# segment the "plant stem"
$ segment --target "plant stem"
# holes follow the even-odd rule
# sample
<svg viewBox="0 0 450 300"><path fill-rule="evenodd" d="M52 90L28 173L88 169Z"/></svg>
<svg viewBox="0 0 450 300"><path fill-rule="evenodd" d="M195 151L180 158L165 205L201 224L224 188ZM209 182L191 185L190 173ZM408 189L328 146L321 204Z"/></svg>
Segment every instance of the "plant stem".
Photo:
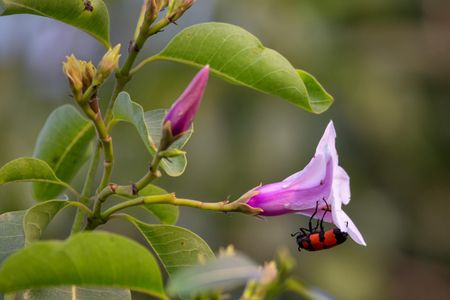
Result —
<svg viewBox="0 0 450 300"><path fill-rule="evenodd" d="M149 36L148 34L149 28L151 24L151 20L145 19L141 22L142 23L138 22L138 27L141 23L138 35L130 45L129 52L124 64L121 69L116 72L116 83L110 100L108 103L107 109L105 115L105 121L108 125L112 119L112 110L116 99L118 95L124 88L128 82L131 78L130 71L138 55L144 44Z"/></svg>
<svg viewBox="0 0 450 300"><path fill-rule="evenodd" d="M95 151L90 163L86 179L84 183L81 195L79 202L85 205L89 203L89 197L93 187L98 166L100 158L101 143L99 141L96 146ZM74 222L72 228L71 234L77 233L77 232L81 231L84 219L84 217L80 209L78 209L75 216Z"/></svg>
<svg viewBox="0 0 450 300"><path fill-rule="evenodd" d="M226 201L214 202L204 202L196 200L182 198L178 198L173 194L162 194L164 195L159 195L140 197L117 204L106 210L101 215L102 220L106 220L114 213L129 207L137 206L145 204L165 204L189 207L206 210L221 212L239 212L252 215L256 215L262 211L261 209L248 206L245 202L238 201L230 202Z"/></svg>
<svg viewBox="0 0 450 300"><path fill-rule="evenodd" d="M78 207L80 210L85 212L85 214L89 216L92 215L92 211L84 204L80 202L73 201L69 201L70 205Z"/></svg>
<svg viewBox="0 0 450 300"><path fill-rule="evenodd" d="M80 105L86 115L93 121L95 127L104 152L104 169L102 178L101 182L99 186L99 191L106 187L109 181L112 172L113 160L113 150L112 139L110 135L103 119L101 115L100 111L94 112L91 108L88 103Z"/></svg>
<svg viewBox="0 0 450 300"><path fill-rule="evenodd" d="M114 194L130 197L136 196L140 190L141 190L154 180L160 177L161 175L159 171L159 165L162 159L160 155L160 148L158 148L157 152L156 152L150 165L149 170L143 177L134 184L130 185L119 185L111 184L105 187L98 195L98 202L102 203L110 196ZM95 211L101 209L96 204L97 208L93 210Z"/></svg>
<svg viewBox="0 0 450 300"><path fill-rule="evenodd" d="M171 22L169 18L164 17L153 26L151 28L150 26L153 20L146 18L138 21L138 27L141 23L139 31L133 42L131 44L128 55L124 64L120 70L116 74L116 84L105 114L105 121L108 126L112 119L112 110L116 99L119 93L124 89L126 85L131 79L131 78L138 69L132 69L137 56L148 38L153 35L159 32ZM150 59L145 59L146 63L152 61L150 57Z"/></svg>

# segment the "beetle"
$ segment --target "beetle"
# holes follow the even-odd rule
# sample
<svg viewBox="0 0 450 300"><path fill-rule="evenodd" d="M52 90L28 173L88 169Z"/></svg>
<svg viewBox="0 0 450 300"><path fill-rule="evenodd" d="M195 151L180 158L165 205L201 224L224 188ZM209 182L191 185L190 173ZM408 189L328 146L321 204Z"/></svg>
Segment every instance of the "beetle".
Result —
<svg viewBox="0 0 450 300"><path fill-rule="evenodd" d="M318 200L316 203L316 207L314 212L309 220L309 229L305 228L300 228L298 232L291 234L292 237L296 237L296 241L298 245L298 250L304 249L308 251L316 251L331 248L340 244L346 241L348 234L342 231L338 228L329 229L325 231L323 227L323 221L326 214L329 210L328 205L325 199L322 200L326 202L326 208L321 220L317 220L316 226L312 229L312 220L318 211ZM320 230L317 229L320 227Z"/></svg>

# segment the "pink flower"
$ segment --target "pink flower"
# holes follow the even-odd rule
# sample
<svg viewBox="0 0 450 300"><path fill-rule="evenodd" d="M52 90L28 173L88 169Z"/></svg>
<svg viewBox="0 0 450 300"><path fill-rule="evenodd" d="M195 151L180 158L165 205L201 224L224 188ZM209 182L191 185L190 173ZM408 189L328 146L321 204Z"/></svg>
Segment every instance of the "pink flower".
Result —
<svg viewBox="0 0 450 300"><path fill-rule="evenodd" d="M205 90L209 75L209 66L205 65L197 74L179 98L174 103L168 112L164 120L164 124L169 122L172 135L174 138L187 131L191 126L196 113L199 107Z"/></svg>
<svg viewBox="0 0 450 300"><path fill-rule="evenodd" d="M350 179L346 172L342 167L338 165L338 157L335 145L336 133L332 122L330 121L316 149L315 155L306 167L302 170L292 175L280 182L265 185L255 189L255 195L250 198L247 203L250 207L260 208L264 211L259 215L268 216L273 216L291 213L296 213L310 216L315 212L317 202L319 206L319 211L315 217L320 219L325 212L324 220L328 222L333 223L343 232L347 232L354 241L362 245L366 244L361 234L353 222L342 209L342 204L347 205L350 200ZM327 212L331 207L331 214Z"/></svg>

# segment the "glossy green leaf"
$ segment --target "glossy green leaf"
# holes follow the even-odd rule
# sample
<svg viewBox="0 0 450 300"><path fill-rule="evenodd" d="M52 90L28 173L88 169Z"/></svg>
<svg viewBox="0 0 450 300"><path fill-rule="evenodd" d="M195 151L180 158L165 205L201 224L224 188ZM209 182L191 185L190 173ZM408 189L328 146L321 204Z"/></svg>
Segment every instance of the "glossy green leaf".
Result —
<svg viewBox="0 0 450 300"><path fill-rule="evenodd" d="M81 0L9 0L0 0L0 15L26 14L30 14L42 16L54 19L68 24L86 32L95 38L107 48L110 48L109 35L109 15L108 10L105 4L102 0L91 0L87 1ZM93 8L92 10L86 9L85 2L89 2ZM36 32L37 35L41 33Z"/></svg>
<svg viewBox="0 0 450 300"><path fill-rule="evenodd" d="M0 185L12 182L37 182L50 184L62 186L67 188L71 187L57 178L54 172L46 162L35 158L24 157L11 161L3 166L0 170Z"/></svg>
<svg viewBox="0 0 450 300"><path fill-rule="evenodd" d="M65 182L69 182L73 178L83 165L88 157L91 142L95 135L95 131L91 122L87 120L71 105L64 105L53 111L48 118L38 137L35 148L34 156L42 160L46 161L53 170L58 178ZM35 183L33 186L33 193L35 198L41 201L55 198L63 191L63 187L42 183Z"/></svg>
<svg viewBox="0 0 450 300"><path fill-rule="evenodd" d="M131 100L129 94L125 92L121 92L117 98L113 109L114 121L122 121L130 123L137 129L138 133L147 149L152 156L155 155L160 139L162 127L162 121L165 115L165 111L161 110L146 112L145 113L141 105ZM161 165L165 172L170 176L179 176L184 172L187 162L185 154L181 156L170 158L170 162L166 159L162 161ZM171 148L184 146L192 132L190 131L182 138L171 146Z"/></svg>
<svg viewBox="0 0 450 300"><path fill-rule="evenodd" d="M63 209L69 206L74 203L67 200L50 200L38 204L26 210L23 220L23 228L25 235L25 244L27 245L35 241L39 240L42 234L54 217Z"/></svg>
<svg viewBox="0 0 450 300"><path fill-rule="evenodd" d="M22 224L23 217L26 211L15 211L13 212L8 212L0 215L0 264L10 255L15 252L19 249L24 247L24 234Z"/></svg>
<svg viewBox="0 0 450 300"><path fill-rule="evenodd" d="M311 97L308 85L304 82L295 69L282 55L271 49L264 47L257 38L245 30L237 26L224 23L203 23L186 28L172 39L168 46L152 59L170 60L200 67L209 64L212 72L221 77L233 83L251 88L266 93L278 96L310 112L320 113L328 109L332 102L332 97L323 98Z"/></svg>
<svg viewBox="0 0 450 300"><path fill-rule="evenodd" d="M218 290L223 291L244 285L250 280L257 280L261 277L262 271L261 267L243 255L237 254L232 256L226 256L206 262L205 264L196 265L177 272L172 276L168 286L168 293L174 295L187 296L202 292Z"/></svg>
<svg viewBox="0 0 450 300"><path fill-rule="evenodd" d="M0 293L4 293L30 289L60 286L69 286L73 285L84 286L127 288L149 294L162 299L167 299L164 293L161 275L157 263L149 251L136 242L121 236L109 233L96 231L97 232L85 232L74 235L65 241L54 241L36 242L8 257L0 268Z"/></svg>
<svg viewBox="0 0 450 300"><path fill-rule="evenodd" d="M98 300L102 299L113 300L132 300L130 290L124 289L102 288L86 287L82 287L73 286L69 287L51 288L46 289L28 290L22 293L14 299L33 300Z"/></svg>
<svg viewBox="0 0 450 300"><path fill-rule="evenodd" d="M30 300L74 300L72 299L83 300L110 299L113 300L131 300L131 292L127 289L90 288L86 287L73 286L66 287L28 290L21 295L16 296L16 298ZM60 211L69 206L74 205L74 202L63 200L50 200L45 202L39 203L27 210L23 218L23 226L25 245L29 245L30 243L38 240L51 221Z"/></svg>
<svg viewBox="0 0 450 300"><path fill-rule="evenodd" d="M172 225L176 223L178 218L179 213L179 209L177 206L165 204L146 204L142 206L153 214L159 219L162 224L168 224ZM148 196L157 195L168 194L168 192L161 188L157 186L153 185L148 185L143 189L139 191L139 196Z"/></svg>
<svg viewBox="0 0 450 300"><path fill-rule="evenodd" d="M127 218L139 230L158 256L170 276L175 272L197 264L201 261L209 260L215 257L212 251L206 242L196 234L184 228L171 225L151 224L147 224L135 219L128 215Z"/></svg>

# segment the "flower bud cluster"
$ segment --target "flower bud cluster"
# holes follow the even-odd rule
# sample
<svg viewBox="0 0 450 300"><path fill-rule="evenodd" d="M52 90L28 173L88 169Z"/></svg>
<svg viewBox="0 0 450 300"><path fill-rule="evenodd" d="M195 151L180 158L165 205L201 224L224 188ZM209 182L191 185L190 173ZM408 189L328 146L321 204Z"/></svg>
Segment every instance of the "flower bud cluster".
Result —
<svg viewBox="0 0 450 300"><path fill-rule="evenodd" d="M83 95L89 87L101 85L105 80L117 67L120 54L120 43L113 48L108 50L101 60L97 68L93 65L91 61L78 60L73 54L67 57L65 62L63 62L63 71L68 79L73 96L75 100L80 101Z"/></svg>
<svg viewBox="0 0 450 300"><path fill-rule="evenodd" d="M72 54L66 58L66 60L63 64L63 71L68 79L71 90L75 99L80 99L83 94L86 90L92 83L97 71L94 65L89 61L79 60Z"/></svg>

